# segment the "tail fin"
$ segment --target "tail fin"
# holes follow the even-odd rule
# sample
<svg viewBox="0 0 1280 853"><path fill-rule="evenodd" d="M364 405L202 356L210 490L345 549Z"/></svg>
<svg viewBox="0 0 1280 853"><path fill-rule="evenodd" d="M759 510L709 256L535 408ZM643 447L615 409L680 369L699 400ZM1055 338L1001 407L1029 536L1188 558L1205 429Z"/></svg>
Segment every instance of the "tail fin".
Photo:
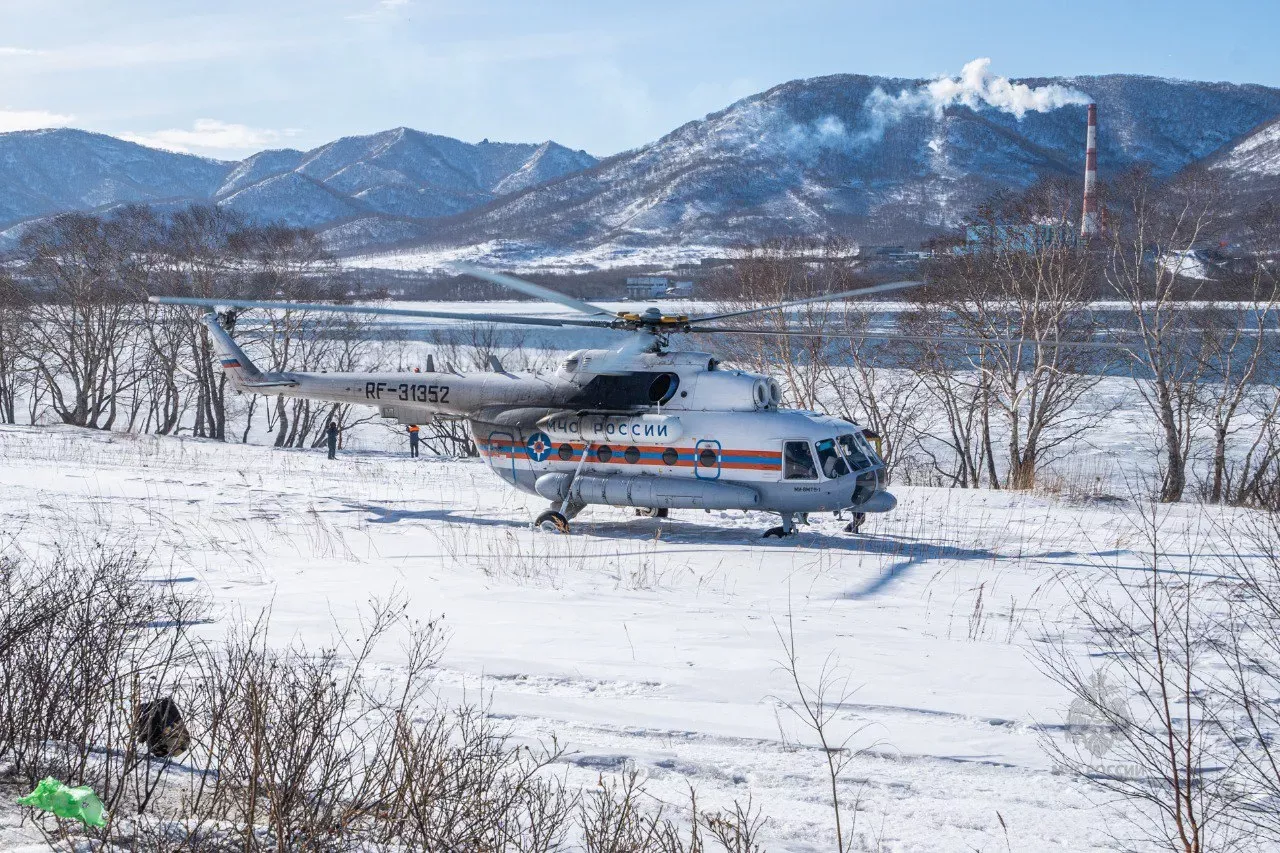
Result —
<svg viewBox="0 0 1280 853"><path fill-rule="evenodd" d="M223 327L217 315L211 312L205 315L202 319L209 331L213 341L213 345L223 372L229 377L233 386L243 390L255 390L270 387L289 386L296 385L296 382L280 374L264 373L258 369L235 342Z"/></svg>

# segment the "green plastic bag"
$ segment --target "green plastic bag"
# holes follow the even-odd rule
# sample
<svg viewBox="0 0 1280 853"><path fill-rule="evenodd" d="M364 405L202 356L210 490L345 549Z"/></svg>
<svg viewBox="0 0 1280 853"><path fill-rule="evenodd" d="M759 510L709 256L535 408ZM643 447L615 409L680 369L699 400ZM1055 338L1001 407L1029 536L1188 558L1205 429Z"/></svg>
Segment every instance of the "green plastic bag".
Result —
<svg viewBox="0 0 1280 853"><path fill-rule="evenodd" d="M34 791L30 794L17 800L18 804L32 807L51 812L61 818L77 819L87 826L102 827L106 825L103 817L104 805L89 786L70 787L51 777L40 781Z"/></svg>

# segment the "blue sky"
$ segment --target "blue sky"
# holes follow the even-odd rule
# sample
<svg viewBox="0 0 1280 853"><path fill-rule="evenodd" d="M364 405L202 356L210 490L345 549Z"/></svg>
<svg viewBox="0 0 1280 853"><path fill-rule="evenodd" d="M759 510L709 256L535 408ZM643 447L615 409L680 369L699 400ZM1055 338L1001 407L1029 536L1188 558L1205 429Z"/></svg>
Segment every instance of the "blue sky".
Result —
<svg viewBox="0 0 1280 853"><path fill-rule="evenodd" d="M601 155L635 147L747 95L793 78L848 72L914 77L955 74L973 57L992 57L992 72L1015 77L1123 72L1280 86L1280 0L1221 0L1216 4L1178 0L911 2L907 0L680 2L586 2L391 0L0 0L0 131L49 126L75 126L230 160L269 146L308 148L335 138L403 125L472 140L557 141Z"/></svg>

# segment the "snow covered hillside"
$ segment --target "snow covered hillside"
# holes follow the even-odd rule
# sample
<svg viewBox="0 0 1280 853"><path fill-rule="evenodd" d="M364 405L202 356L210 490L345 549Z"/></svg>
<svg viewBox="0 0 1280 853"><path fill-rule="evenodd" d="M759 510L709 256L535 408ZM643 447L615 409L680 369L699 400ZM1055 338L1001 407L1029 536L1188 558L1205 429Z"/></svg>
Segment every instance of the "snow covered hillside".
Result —
<svg viewBox="0 0 1280 853"><path fill-rule="evenodd" d="M68 210L96 209L124 203L213 201L238 211L257 223L277 221L320 229L337 228L329 237L337 245L364 245L404 239L421 233L420 220L454 214L514 191L594 164L594 156L549 142L539 144L481 142L476 145L403 127L376 134L343 138L310 151L270 150L234 164L158 150L106 136L75 130L53 130L0 134L0 228L18 221ZM19 231L10 227L7 241L12 243Z"/></svg>
<svg viewBox="0 0 1280 853"><path fill-rule="evenodd" d="M446 699L487 699L521 740L557 736L573 749L563 770L587 787L632 760L649 776L651 793L678 804L692 783L709 805L749 797L767 815L769 850L826 851L833 848L821 755L784 705L792 699L777 630L793 621L803 678L814 682L829 655L856 691L839 707L838 724L860 752L841 787L858 804L855 833L863 849L905 851L1108 850L1107 824L1081 782L1055 770L1039 739L1061 738L1069 698L1031 662L1027 651L1048 636L1063 636L1084 654L1084 633L1070 610L1069 582L1104 576L1103 566L1140 567L1130 508L1124 502L925 488L899 488L900 507L853 538L826 516L786 543L758 538L768 521L758 514L677 512L671 520L637 519L620 510L594 507L579 518L572 537L552 537L528 529L541 502L505 488L480 462L406 458L399 433L369 425L333 463L316 452L49 428L0 427L0 532L33 553L74 542L131 542L153 561L157 581L188 585L212 599L215 619L201 630L218 639L232 620L271 607L275 640L320 644L338 628L354 630L359 609L370 597L403 592L419 616L443 615L452 637L435 685ZM1199 506L1170 509L1168 550L1182 555L1213 551L1219 533ZM1128 477L1141 465L1140 438L1121 429L1090 452ZM35 839L0 809L0 847ZM390 648L378 662L390 680L401 663Z"/></svg>
<svg viewBox="0 0 1280 853"><path fill-rule="evenodd" d="M979 59L959 77L928 81L846 74L789 82L739 101L635 150L601 160L557 144L468 143L406 128L338 140L310 151L270 150L233 164L159 151L95 134L66 130L0 134L0 248L14 244L21 220L70 209L92 209L128 202L218 201L258 221L281 221L316 228L341 255L361 255L360 265L400 268L404 257L435 258L484 248L498 259L525 267L605 267L619 263L669 262L692 248L702 255L777 234L839 235L863 242L908 242L954 226L995 191L1020 189L1048 176L1082 176L1086 102L1097 101L1100 113L1099 164L1104 179L1140 162L1164 175L1208 162L1255 205L1272 185L1254 178L1273 168L1274 128L1259 128L1280 116L1280 90L1254 85L1177 81L1132 75L1008 80L991 74Z"/></svg>
<svg viewBox="0 0 1280 853"><path fill-rule="evenodd" d="M530 256L689 244L729 245L776 234L823 235L831 233L873 242L902 241L952 227L995 191L1024 188L1045 176L1079 177L1083 170L1085 102L1098 102L1100 115L1099 163L1104 178L1144 161L1166 176L1199 161L1280 113L1280 91L1259 86L1187 82L1123 75L1016 81L1033 94L1051 92L1059 99L1040 110L1000 102L997 78L986 80L980 97L930 100L930 82L847 74L788 82L684 126L649 145L440 224L429 237L429 245L460 246L494 241L520 244Z"/></svg>

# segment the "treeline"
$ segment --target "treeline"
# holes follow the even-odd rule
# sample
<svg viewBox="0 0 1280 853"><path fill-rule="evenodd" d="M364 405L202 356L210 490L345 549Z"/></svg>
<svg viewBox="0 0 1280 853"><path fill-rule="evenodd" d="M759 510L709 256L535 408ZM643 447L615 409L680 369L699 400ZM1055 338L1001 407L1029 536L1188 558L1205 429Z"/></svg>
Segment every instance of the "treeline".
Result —
<svg viewBox="0 0 1280 853"><path fill-rule="evenodd" d="M717 335L714 348L738 365L774 375L784 384L788 405L832 412L878 432L892 475L906 482L1012 489L1043 487L1045 467L1098 436L1122 400L1102 395L1104 376L1127 376L1149 419L1142 433L1158 437L1158 497L1171 502L1192 494L1212 502L1280 506L1280 308L1276 268L1257 249L1280 244L1280 226L1263 216L1247 224L1253 261L1209 269L1196 252L1243 225L1225 219L1214 182L1200 175L1163 183L1137 172L1107 187L1104 234L1088 242L1076 238L1077 195L1068 183L1043 183L1023 195L994 198L970 220L968 245L937 257L922 270L926 285L890 294L892 307L860 302L745 318L751 329L785 334ZM377 417L369 409L307 400L230 395L197 309L151 306L144 297L155 294L323 301L370 298L306 229L254 226L217 207L195 206L164 216L138 206L105 215L67 214L33 227L0 270L0 422L54 421L84 427L248 441L252 430L269 430L275 446L317 447L329 419L346 428ZM434 347L437 363L481 369L496 355L511 369L547 367L554 353L526 345L522 334L479 325L429 332L422 344L353 316L291 310L240 321L235 334L257 363L271 370L349 371L413 369L424 345ZM712 297L735 309L856 287L860 280L849 245L788 240L749 247L707 285ZM459 422L426 424L429 449L452 455L475 455L474 443ZM1226 291L1234 301L1203 301Z"/></svg>
<svg viewBox="0 0 1280 853"><path fill-rule="evenodd" d="M884 296L906 302L889 308L861 302L836 307L816 303L791 313L769 312L749 319L756 334L728 335L718 342L737 362L780 377L794 406L831 412L875 430L894 476L964 487L1032 489L1048 463L1097 436L1120 402L1100 394L1105 376L1124 376L1149 416L1146 432L1158 437L1159 479L1151 488L1162 501L1180 501L1194 485L1202 499L1280 508L1280 300L1280 269L1260 256L1229 270L1204 268L1194 252L1240 222L1224 222L1214 182L1197 175L1166 183L1137 172L1109 186L1105 233L1090 241L1077 239L1077 196L1069 184L1047 182L1022 195L993 199L970 221L970 244L932 260L923 271L925 285ZM861 283L846 244L777 241L752 247L713 284L713 294L730 309L767 305L804 295L852 289ZM1254 245L1280 245L1274 221L1258 221L1252 233ZM1203 300L1226 291L1235 295L1231 302Z"/></svg>
<svg viewBox="0 0 1280 853"><path fill-rule="evenodd" d="M65 214L31 228L0 270L0 421L37 423L47 414L70 426L171 434L185 428L197 436L227 439L229 404L225 377L215 365L211 338L196 321L200 310L147 304L149 294L342 301L351 289L334 260L311 231L278 225L252 226L227 210L196 205L164 217L137 205L105 215ZM352 347L315 331L312 324L340 322L296 315L270 319L255 327L250 344L273 368L341 369L359 361ZM279 400L265 413L278 445L301 446L315 439L320 420L344 414L308 402ZM253 424L257 399L247 402L245 432ZM305 321L309 333L298 334Z"/></svg>

